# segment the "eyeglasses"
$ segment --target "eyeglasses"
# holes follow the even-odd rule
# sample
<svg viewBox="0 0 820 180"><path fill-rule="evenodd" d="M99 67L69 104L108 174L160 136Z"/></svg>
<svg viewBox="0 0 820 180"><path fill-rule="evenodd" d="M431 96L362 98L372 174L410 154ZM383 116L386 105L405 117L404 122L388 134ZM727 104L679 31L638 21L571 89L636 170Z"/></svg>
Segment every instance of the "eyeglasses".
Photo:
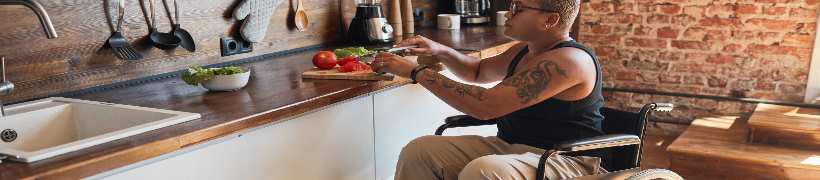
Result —
<svg viewBox="0 0 820 180"><path fill-rule="evenodd" d="M512 1L510 7L510 11L512 14L510 15L514 16L521 11L522 11L525 9L535 10L545 12L554 12L549 10L538 8L525 6L521 4L521 1Z"/></svg>

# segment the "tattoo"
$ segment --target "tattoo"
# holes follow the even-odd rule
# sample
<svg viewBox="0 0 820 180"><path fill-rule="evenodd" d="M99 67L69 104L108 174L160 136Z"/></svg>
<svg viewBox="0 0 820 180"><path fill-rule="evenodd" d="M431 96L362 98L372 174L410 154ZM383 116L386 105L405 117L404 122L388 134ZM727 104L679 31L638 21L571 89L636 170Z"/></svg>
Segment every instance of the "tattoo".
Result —
<svg viewBox="0 0 820 180"><path fill-rule="evenodd" d="M567 77L565 71L557 64L551 61L543 61L535 68L526 70L511 77L500 84L500 85L517 88L516 92L520 99L522 104L525 104L537 98L540 93L545 90L551 80L554 72L562 76Z"/></svg>
<svg viewBox="0 0 820 180"><path fill-rule="evenodd" d="M422 81L422 82L431 85L436 85L439 81L443 88L448 89L454 89L456 94L462 97L469 96L474 98L482 102L485 98L486 89L481 87L464 84L457 82L447 78L445 78L440 75L436 74L436 75L428 77L430 78Z"/></svg>

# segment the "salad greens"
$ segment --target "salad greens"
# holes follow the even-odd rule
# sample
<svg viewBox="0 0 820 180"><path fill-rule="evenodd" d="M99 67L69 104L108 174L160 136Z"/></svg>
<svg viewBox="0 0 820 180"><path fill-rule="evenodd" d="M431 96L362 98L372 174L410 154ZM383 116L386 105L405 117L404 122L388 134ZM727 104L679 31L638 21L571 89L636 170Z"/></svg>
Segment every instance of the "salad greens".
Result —
<svg viewBox="0 0 820 180"><path fill-rule="evenodd" d="M374 53L374 52L363 47L347 47L349 48L344 48L336 49L333 51L335 55L339 58L342 58L350 56L356 56L358 57Z"/></svg>
<svg viewBox="0 0 820 180"><path fill-rule="evenodd" d="M190 85L198 85L206 81L213 79L217 75L229 75L242 73L246 72L241 68L236 66L232 66L219 68L205 68L197 66L187 68L187 72L182 75L182 80L186 83Z"/></svg>

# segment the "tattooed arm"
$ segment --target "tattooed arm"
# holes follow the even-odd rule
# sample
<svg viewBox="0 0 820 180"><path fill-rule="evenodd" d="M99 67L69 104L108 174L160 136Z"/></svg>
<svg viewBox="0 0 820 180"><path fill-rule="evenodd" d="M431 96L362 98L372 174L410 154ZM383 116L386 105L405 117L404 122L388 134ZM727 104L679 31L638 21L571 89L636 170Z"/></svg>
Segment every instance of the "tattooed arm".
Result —
<svg viewBox="0 0 820 180"><path fill-rule="evenodd" d="M429 70L421 71L417 77L419 83L451 106L464 113L483 120L493 119L532 105L554 96L574 86L581 84L590 77L589 68L593 72L590 76L595 76L594 64L590 67L586 64L581 64L570 59L543 60L529 67L520 67L526 69L503 81L498 85L490 89L456 82L442 75Z"/></svg>

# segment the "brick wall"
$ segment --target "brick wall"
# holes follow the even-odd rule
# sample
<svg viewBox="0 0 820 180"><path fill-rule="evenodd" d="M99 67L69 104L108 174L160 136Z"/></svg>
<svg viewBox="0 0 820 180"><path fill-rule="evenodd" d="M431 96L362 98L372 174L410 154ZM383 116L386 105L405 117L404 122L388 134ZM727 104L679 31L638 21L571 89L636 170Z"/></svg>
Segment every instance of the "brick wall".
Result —
<svg viewBox="0 0 820 180"><path fill-rule="evenodd" d="M664 91L727 96L742 94L754 98L793 101L802 101L808 76L817 18L818 0L590 0L582 5L580 41L595 49L604 65L605 85L611 87L650 89ZM702 114L727 114L747 111L751 108L748 104L699 99L654 96L626 93L607 93L608 105L633 108L650 101L670 101L682 105L675 118L683 121Z"/></svg>

